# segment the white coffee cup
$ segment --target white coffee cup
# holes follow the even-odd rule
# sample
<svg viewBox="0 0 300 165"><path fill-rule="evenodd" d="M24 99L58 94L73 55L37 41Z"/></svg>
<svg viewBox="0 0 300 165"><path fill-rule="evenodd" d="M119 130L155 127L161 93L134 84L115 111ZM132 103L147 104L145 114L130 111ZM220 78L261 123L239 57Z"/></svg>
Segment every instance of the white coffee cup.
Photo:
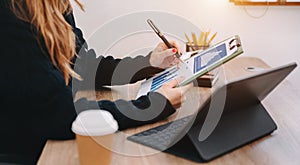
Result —
<svg viewBox="0 0 300 165"><path fill-rule="evenodd" d="M118 129L118 125L116 121L110 113L106 111L102 110L88 110L80 113L75 120L72 125L72 130L76 135L76 140L78 148L80 164L83 165L91 165L96 164L107 165L111 163L112 151L113 140L114 134Z"/></svg>

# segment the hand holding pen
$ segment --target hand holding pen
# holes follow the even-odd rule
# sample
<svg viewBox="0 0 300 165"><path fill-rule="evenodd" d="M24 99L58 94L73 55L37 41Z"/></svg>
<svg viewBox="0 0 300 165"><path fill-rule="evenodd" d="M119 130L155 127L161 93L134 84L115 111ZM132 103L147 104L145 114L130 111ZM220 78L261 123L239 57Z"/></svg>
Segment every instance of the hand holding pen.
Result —
<svg viewBox="0 0 300 165"><path fill-rule="evenodd" d="M153 51L153 53L157 51L161 51L160 48L168 48L170 52L171 50L173 54L173 57L166 57L168 58L164 60L164 63L170 63L169 64L169 66L176 64L178 64L180 62L184 63L183 62L180 58L179 51L180 53L178 44L175 43L177 42L172 42L170 43L160 31L153 23L149 18L147 21L148 23L157 35L161 38L164 43L164 44L157 45L159 46ZM150 58L150 62L151 64L151 60ZM164 66L167 65L165 64L164 64ZM160 57L163 58L165 57Z"/></svg>
<svg viewBox="0 0 300 165"><path fill-rule="evenodd" d="M179 62L183 63L183 62L180 58L179 52L180 52L178 44L175 42L168 42L168 41L164 36L155 26L152 21L148 19L147 21L152 28L155 32L163 41L163 43L161 43L155 48L150 57L150 64L153 66L160 64L159 65L160 68L166 68L176 64L179 64ZM179 83L185 79L182 77L176 78L166 83L160 87L157 91L157 92L161 94L167 98L174 108L179 108L186 99L187 98L183 95L194 85L191 83L188 85L180 87L177 87ZM153 61L158 63L153 63Z"/></svg>
<svg viewBox="0 0 300 165"><path fill-rule="evenodd" d="M150 62L151 66L160 68L165 69L177 64L180 63L179 59L174 55L178 52L177 48L173 48L169 49L163 42L160 42L152 52L150 58ZM177 43L173 41L170 43L173 45L175 45L175 47L178 47Z"/></svg>

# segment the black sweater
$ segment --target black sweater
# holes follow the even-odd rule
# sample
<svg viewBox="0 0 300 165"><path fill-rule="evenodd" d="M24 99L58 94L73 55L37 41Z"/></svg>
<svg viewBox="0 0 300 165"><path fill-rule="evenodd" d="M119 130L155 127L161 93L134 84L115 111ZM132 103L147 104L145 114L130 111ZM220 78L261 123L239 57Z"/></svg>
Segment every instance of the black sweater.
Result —
<svg viewBox="0 0 300 165"><path fill-rule="evenodd" d="M152 123L165 118L175 112L175 110L164 96L154 92L150 92L147 96L143 96L136 100L129 101L119 100L112 102L107 100L101 101L88 101L84 98L80 99L74 105L71 85L66 86L61 72L54 67L45 48L45 44L40 45L37 41L33 26L28 23L20 21L3 2L8 0L1 0L0 5L0 72L1 79L0 82L1 104L0 113L0 154L6 154L21 155L33 162L37 161L45 143L49 139L73 139L74 135L71 130L71 125L79 112L85 110L95 108L109 111L118 122L120 130L145 124ZM115 59L112 57L105 57L101 56L97 58L95 52L87 47L81 31L75 25L73 14L65 15L66 21L72 26L76 37L76 48L79 58L73 60L82 65L75 66L75 70L81 75L84 81L73 80L74 92L87 88L91 89L100 87L104 85L112 85L130 83L146 78L161 70L151 67L149 63L149 55L145 57L141 56L134 58ZM97 67L96 72L95 79L89 74L95 65ZM133 116L142 118L140 120L135 120L123 114L133 114ZM143 120L148 116L157 116L149 120ZM92 79L94 83L88 82ZM163 104L163 108L158 107ZM113 73L117 73L116 77Z"/></svg>

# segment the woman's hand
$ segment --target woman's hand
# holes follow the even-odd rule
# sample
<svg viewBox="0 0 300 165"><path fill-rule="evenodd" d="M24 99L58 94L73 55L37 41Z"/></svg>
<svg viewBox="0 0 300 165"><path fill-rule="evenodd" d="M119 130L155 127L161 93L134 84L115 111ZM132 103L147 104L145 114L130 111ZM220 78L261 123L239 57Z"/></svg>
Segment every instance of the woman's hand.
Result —
<svg viewBox="0 0 300 165"><path fill-rule="evenodd" d="M155 49L153 51L150 56L150 62L151 66L156 67L163 69L165 69L171 66L175 65L179 63L179 59L175 56L176 53L181 51L180 50L178 45L176 42L172 41L173 42L169 42L176 48L167 49L169 48L163 43L159 43Z"/></svg>
<svg viewBox="0 0 300 165"><path fill-rule="evenodd" d="M187 98L183 95L192 87L192 83L189 84L185 86L180 87L176 87L178 84L184 80L184 78L178 78L166 83L157 90L157 92L161 94L167 98L170 102L174 108L179 108L186 99Z"/></svg>

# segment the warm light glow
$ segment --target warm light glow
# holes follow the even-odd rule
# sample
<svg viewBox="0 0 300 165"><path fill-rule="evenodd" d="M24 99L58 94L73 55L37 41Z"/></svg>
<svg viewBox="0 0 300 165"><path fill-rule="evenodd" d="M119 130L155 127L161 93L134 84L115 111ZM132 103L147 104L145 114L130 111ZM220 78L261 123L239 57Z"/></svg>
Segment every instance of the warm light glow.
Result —
<svg viewBox="0 0 300 165"><path fill-rule="evenodd" d="M240 0L243 1L256 2L276 2L278 0Z"/></svg>
<svg viewBox="0 0 300 165"><path fill-rule="evenodd" d="M300 5L300 0L230 0L228 1L233 2L237 5L289 5L293 6L293 5L295 6Z"/></svg>

